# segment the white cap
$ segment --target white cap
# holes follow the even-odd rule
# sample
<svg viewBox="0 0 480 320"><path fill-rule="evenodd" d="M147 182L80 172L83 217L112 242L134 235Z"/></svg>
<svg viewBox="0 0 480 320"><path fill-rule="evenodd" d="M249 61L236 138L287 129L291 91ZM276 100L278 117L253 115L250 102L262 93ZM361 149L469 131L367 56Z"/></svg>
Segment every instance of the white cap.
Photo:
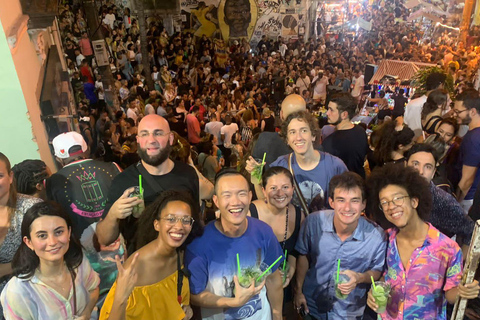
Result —
<svg viewBox="0 0 480 320"><path fill-rule="evenodd" d="M54 149L55 156L62 159L65 159L70 157L87 151L88 147L82 135L76 132L72 131L73 132L69 132L63 133L55 137L52 142ZM68 151L75 146L81 146L81 151L74 152L73 154Z"/></svg>

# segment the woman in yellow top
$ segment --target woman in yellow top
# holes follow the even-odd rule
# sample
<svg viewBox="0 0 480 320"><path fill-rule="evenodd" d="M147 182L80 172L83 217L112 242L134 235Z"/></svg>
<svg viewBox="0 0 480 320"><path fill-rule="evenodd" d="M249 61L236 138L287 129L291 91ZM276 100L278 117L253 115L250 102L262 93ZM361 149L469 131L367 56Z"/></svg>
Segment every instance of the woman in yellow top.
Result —
<svg viewBox="0 0 480 320"><path fill-rule="evenodd" d="M117 256L118 277L107 296L100 315L100 320L149 320L154 319L189 320L193 314L190 304L190 293L188 280L182 270L183 253L185 245L192 240L194 236L200 234L202 229L199 222L197 206L191 196L187 193L175 191L165 191L158 197L156 201L145 209L138 222L136 245L137 250L122 266Z"/></svg>

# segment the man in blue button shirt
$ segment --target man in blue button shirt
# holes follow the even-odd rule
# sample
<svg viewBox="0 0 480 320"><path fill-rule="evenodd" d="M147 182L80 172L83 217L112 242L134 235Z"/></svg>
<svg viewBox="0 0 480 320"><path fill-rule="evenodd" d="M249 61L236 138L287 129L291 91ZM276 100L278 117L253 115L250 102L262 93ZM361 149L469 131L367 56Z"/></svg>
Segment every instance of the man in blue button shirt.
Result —
<svg viewBox="0 0 480 320"><path fill-rule="evenodd" d="M383 270L386 252L386 237L384 231L361 215L366 206L365 182L358 174L351 172L346 172L331 178L329 185L329 203L333 210L324 210L310 214L303 223L295 248L298 252L295 289L295 306L299 312L301 308L314 319L362 319L366 301L366 294L371 282L370 278L379 279ZM343 300L337 298L335 291L335 275L339 258L341 271L351 280L338 286L341 293L348 296Z"/></svg>

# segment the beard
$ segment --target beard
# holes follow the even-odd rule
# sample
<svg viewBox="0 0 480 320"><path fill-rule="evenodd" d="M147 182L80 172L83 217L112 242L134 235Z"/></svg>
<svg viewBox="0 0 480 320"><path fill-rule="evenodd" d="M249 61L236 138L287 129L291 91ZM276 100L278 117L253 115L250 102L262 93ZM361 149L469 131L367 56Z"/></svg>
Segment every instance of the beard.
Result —
<svg viewBox="0 0 480 320"><path fill-rule="evenodd" d="M329 118L328 120L328 124L335 126L336 126L342 122L342 120L340 116L339 116L337 120L338 121L332 122L330 122Z"/></svg>
<svg viewBox="0 0 480 320"><path fill-rule="evenodd" d="M142 160L149 165L157 167L158 166L164 163L168 158L170 154L172 147L169 142L162 150L161 148L160 152L157 155L153 156L149 156L147 153L146 149L144 149L139 146L138 145L137 152L138 154L141 159Z"/></svg>
<svg viewBox="0 0 480 320"><path fill-rule="evenodd" d="M462 119L461 124L462 125L469 125L472 119L471 119L470 115L467 114L465 118Z"/></svg>

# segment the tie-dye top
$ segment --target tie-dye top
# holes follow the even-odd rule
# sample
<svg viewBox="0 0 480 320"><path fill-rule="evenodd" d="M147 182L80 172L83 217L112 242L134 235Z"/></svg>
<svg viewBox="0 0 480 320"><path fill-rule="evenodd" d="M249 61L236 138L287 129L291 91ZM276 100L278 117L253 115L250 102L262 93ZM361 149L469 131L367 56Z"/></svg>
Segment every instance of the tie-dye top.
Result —
<svg viewBox="0 0 480 320"><path fill-rule="evenodd" d="M32 278L27 280L14 277L8 282L1 294L0 298L4 311L4 315L7 320L45 320L60 319L71 320L82 314L89 302L90 298L90 292L98 287L100 280L98 275L91 267L84 254L82 262L76 271L75 285L76 293L76 314L74 314L75 307L73 285L71 289L67 300L56 291L47 285L38 278L38 269Z"/></svg>
<svg viewBox="0 0 480 320"><path fill-rule="evenodd" d="M413 320L417 319L428 320L446 320L446 303L445 292L459 285L462 273L462 252L456 243L429 224L429 229L425 240L422 246L414 250L407 266L403 266L396 243L397 228L388 229L389 239L387 254L387 269L385 273L385 281L390 284L392 288L386 312L381 315L383 320L398 319Z"/></svg>

